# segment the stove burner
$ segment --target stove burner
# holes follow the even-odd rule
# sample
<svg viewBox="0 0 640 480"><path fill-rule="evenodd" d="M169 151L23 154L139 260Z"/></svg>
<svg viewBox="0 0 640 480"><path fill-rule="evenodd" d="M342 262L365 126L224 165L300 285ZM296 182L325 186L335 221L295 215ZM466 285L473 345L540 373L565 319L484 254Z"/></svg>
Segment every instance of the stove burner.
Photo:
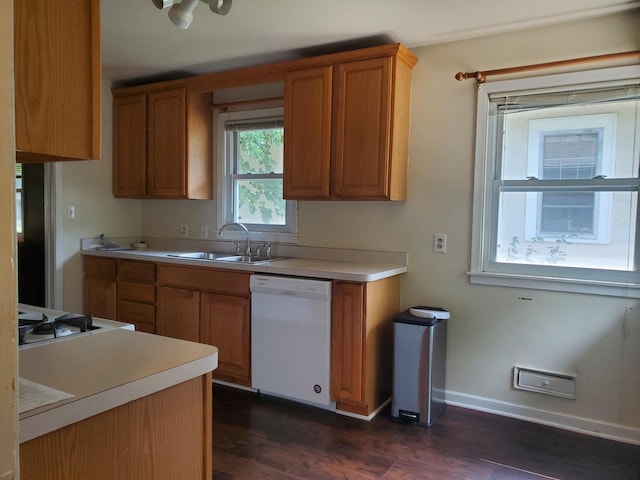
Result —
<svg viewBox="0 0 640 480"><path fill-rule="evenodd" d="M69 336L80 333L99 328L92 325L92 316L80 316L71 313L60 316L53 320L49 320L46 315L35 312L19 312L19 345Z"/></svg>

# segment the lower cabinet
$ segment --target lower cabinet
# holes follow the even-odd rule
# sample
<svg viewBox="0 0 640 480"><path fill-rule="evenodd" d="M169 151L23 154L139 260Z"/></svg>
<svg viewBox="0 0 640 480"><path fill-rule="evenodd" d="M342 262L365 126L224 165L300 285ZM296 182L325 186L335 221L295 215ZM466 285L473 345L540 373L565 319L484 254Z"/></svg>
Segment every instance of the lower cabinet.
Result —
<svg viewBox="0 0 640 480"><path fill-rule="evenodd" d="M84 272L84 313L93 316L134 324L136 330L155 334L156 302L155 284L156 280L156 265L152 262L85 256L83 260Z"/></svg>
<svg viewBox="0 0 640 480"><path fill-rule="evenodd" d="M202 267L188 267L172 264L156 264L152 262L128 261L85 256L85 281L84 285L85 313L135 324L137 330L214 345L218 348L218 366L213 375L215 379L251 387L251 309L249 279L251 273ZM333 286L331 348L331 394L339 410L369 416L391 396L393 356L393 317L400 312L400 276L395 276L372 282L361 283L335 280Z"/></svg>
<svg viewBox="0 0 640 480"><path fill-rule="evenodd" d="M335 281L333 287L331 359L331 385L332 399L336 401L338 409L366 416L370 415L391 396L393 353L393 317L399 313L400 301L400 277L396 276L368 283L359 283Z"/></svg>
<svg viewBox="0 0 640 480"><path fill-rule="evenodd" d="M215 378L247 386L251 386L250 368L251 364L250 321L250 299L244 297L207 293L203 293L201 301L200 342L218 346L218 368L215 372Z"/></svg>
<svg viewBox="0 0 640 480"><path fill-rule="evenodd" d="M20 444L20 479L31 480L142 479L212 479L211 374L206 374L133 401Z"/></svg>
<svg viewBox="0 0 640 480"><path fill-rule="evenodd" d="M83 256L84 280L83 293L84 313L88 315L109 319L116 320L117 316L117 291L116 287L117 267L116 259Z"/></svg>
<svg viewBox="0 0 640 480"><path fill-rule="evenodd" d="M156 333L156 263L140 261L118 259L117 270L117 321L135 324L136 330L151 333Z"/></svg>
<svg viewBox="0 0 640 480"><path fill-rule="evenodd" d="M199 342L200 340L200 318L199 314L200 304L200 292L198 291L181 288L163 286L158 288L158 307L157 334L185 340Z"/></svg>
<svg viewBox="0 0 640 480"><path fill-rule="evenodd" d="M249 273L206 268L158 265L158 299L157 334L210 344L218 347L218 367L212 376L216 379L245 386L251 386L250 366L251 362L250 305Z"/></svg>

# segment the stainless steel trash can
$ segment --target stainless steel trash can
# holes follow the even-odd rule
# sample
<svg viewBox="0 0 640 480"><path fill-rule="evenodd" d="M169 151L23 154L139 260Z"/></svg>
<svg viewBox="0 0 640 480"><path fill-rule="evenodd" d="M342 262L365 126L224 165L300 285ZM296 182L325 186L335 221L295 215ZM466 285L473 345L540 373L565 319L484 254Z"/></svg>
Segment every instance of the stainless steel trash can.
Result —
<svg viewBox="0 0 640 480"><path fill-rule="evenodd" d="M394 354L392 408L392 418L396 420L430 427L443 411L445 406L446 346L448 311L438 307L418 306L409 309L394 317Z"/></svg>

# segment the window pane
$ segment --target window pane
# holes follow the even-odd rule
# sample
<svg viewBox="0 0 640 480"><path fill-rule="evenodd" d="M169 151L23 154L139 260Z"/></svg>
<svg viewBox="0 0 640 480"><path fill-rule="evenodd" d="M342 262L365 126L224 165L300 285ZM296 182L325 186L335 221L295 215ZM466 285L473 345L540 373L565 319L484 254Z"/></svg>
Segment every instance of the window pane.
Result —
<svg viewBox="0 0 640 480"><path fill-rule="evenodd" d="M566 226L566 217L579 224L588 226L589 220L581 217L578 209L561 204L574 196L576 200L583 195L582 200L588 202L587 195L612 195L612 209L610 220L612 226L609 240L604 242L580 240L579 232L571 232L556 236L527 234L527 224L536 224L536 209L526 208L533 203L527 201L527 196L539 194L523 192L502 192L499 196L498 228L495 258L495 262L534 265L548 265L628 271L634 269L634 258L636 218L637 192L621 192L601 194L572 193L568 194L546 193L545 197L553 198L560 213L549 215L547 228L557 228L562 231Z"/></svg>
<svg viewBox="0 0 640 480"><path fill-rule="evenodd" d="M286 203L283 197L282 179L242 180L236 180L236 204L238 207L235 211L235 216L234 221L250 224L281 225L286 225Z"/></svg>
<svg viewBox="0 0 640 480"><path fill-rule="evenodd" d="M241 174L257 174L282 173L283 169L283 128L266 129L246 130L237 132L239 156L236 173Z"/></svg>
<svg viewBox="0 0 640 480"><path fill-rule="evenodd" d="M596 176L600 151L599 134L581 134L569 135L547 134L543 136L543 166L542 179L588 179Z"/></svg>
<svg viewBox="0 0 640 480"><path fill-rule="evenodd" d="M549 234L558 235L575 233L584 234L594 234L594 193L587 193L579 192L577 193L546 193L542 194L540 234Z"/></svg>

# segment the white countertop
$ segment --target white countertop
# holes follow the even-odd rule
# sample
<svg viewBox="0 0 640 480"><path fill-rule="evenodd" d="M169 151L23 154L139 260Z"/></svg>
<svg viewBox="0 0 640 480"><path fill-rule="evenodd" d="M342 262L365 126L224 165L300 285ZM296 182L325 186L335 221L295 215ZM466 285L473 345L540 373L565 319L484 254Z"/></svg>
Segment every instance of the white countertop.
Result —
<svg viewBox="0 0 640 480"><path fill-rule="evenodd" d="M307 258L288 258L257 264L244 264L229 262L183 258L169 257L168 254L175 254L181 252L160 250L122 250L108 251L92 249L83 249L82 253L86 255L143 260L164 263L178 264L254 272L281 275L331 279L361 282L370 282L393 276L402 274L407 272L407 266L402 264L393 264L369 262L356 262Z"/></svg>
<svg viewBox="0 0 640 480"><path fill-rule="evenodd" d="M24 379L71 395L56 402L25 411L19 415L19 439L21 443L124 404L207 373L218 367L218 348L208 345L122 329L115 329L98 334L73 338L19 350L19 376Z"/></svg>

